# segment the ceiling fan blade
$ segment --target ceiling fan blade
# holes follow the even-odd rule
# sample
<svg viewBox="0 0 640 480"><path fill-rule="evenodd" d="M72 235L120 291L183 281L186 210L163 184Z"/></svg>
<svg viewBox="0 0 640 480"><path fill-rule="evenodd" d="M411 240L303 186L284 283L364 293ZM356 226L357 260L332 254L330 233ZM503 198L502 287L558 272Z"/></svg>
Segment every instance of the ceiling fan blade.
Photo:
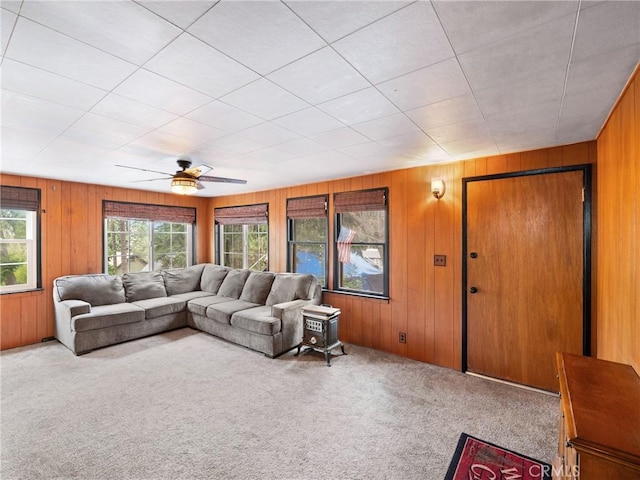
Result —
<svg viewBox="0 0 640 480"><path fill-rule="evenodd" d="M199 178L213 169L213 168L207 165L201 164L203 165L199 165L185 169L184 172L196 178Z"/></svg>
<svg viewBox="0 0 640 480"><path fill-rule="evenodd" d="M200 190L205 189L204 185L199 181L197 180L195 180L196 186L197 189Z"/></svg>
<svg viewBox="0 0 640 480"><path fill-rule="evenodd" d="M124 165L116 165L114 166L125 168L138 170L148 172L157 173L167 175L171 177L173 175L172 174L165 172L147 169L137 167L133 167Z"/></svg>
<svg viewBox="0 0 640 480"><path fill-rule="evenodd" d="M168 180L172 178L172 176L168 175L167 177L157 178L150 179L140 180L131 181L130 183L137 183L154 181L163 180Z"/></svg>
<svg viewBox="0 0 640 480"><path fill-rule="evenodd" d="M209 176L201 176L197 178L201 181L210 182L228 183L241 184L245 184L248 182L245 180L237 179L221 177Z"/></svg>

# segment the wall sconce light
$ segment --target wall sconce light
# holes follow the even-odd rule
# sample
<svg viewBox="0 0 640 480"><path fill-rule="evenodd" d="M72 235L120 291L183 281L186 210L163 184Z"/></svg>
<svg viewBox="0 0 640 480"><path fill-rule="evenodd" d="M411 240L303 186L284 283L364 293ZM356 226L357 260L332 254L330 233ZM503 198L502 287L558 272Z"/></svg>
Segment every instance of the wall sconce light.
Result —
<svg viewBox="0 0 640 480"><path fill-rule="evenodd" d="M444 180L441 178L433 178L431 182L431 191L433 195L437 200L443 197L445 193L446 187Z"/></svg>
<svg viewBox="0 0 640 480"><path fill-rule="evenodd" d="M197 190L197 186L196 181L192 178L174 178L171 183L171 191L178 194L187 195L194 194Z"/></svg>

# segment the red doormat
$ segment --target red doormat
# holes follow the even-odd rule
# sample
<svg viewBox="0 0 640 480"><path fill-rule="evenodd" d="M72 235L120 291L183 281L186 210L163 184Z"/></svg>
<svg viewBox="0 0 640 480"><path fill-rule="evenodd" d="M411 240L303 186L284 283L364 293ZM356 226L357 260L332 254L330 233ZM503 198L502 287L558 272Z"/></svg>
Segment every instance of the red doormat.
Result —
<svg viewBox="0 0 640 480"><path fill-rule="evenodd" d="M445 480L551 480L551 465L503 448L462 433L458 442L457 448L449 466Z"/></svg>

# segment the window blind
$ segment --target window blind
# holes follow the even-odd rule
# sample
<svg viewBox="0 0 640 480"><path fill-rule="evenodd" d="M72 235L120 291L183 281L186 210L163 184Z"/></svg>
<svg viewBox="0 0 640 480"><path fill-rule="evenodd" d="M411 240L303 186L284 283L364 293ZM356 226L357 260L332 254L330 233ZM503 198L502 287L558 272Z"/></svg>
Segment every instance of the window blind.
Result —
<svg viewBox="0 0 640 480"><path fill-rule="evenodd" d="M386 206L386 189L365 190L359 191L334 193L334 208L336 213L359 211L385 210Z"/></svg>
<svg viewBox="0 0 640 480"><path fill-rule="evenodd" d="M214 209L214 218L217 223L225 225L261 224L265 224L268 223L268 204L260 204L244 206L224 207Z"/></svg>
<svg viewBox="0 0 640 480"><path fill-rule="evenodd" d="M196 222L196 209L191 207L168 206L109 201L103 201L103 211L105 217L130 218L145 220L192 224Z"/></svg>
<svg viewBox="0 0 640 480"><path fill-rule="evenodd" d="M38 211L40 202L40 189L9 186L0 186L0 208L6 209L17 210Z"/></svg>
<svg viewBox="0 0 640 480"><path fill-rule="evenodd" d="M301 198L287 199L287 217L292 219L311 218L325 218L327 215L327 195L321 195L315 196Z"/></svg>

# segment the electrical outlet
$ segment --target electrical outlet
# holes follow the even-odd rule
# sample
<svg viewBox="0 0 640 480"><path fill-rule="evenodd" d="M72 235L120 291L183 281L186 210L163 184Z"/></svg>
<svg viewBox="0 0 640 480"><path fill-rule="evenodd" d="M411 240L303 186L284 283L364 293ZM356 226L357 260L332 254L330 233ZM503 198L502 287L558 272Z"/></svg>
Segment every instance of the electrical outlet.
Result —
<svg viewBox="0 0 640 480"><path fill-rule="evenodd" d="M405 344L406 344L406 333L402 332L400 332L399 335L399 342Z"/></svg>
<svg viewBox="0 0 640 480"><path fill-rule="evenodd" d="M446 266L446 255L434 255L434 266Z"/></svg>

